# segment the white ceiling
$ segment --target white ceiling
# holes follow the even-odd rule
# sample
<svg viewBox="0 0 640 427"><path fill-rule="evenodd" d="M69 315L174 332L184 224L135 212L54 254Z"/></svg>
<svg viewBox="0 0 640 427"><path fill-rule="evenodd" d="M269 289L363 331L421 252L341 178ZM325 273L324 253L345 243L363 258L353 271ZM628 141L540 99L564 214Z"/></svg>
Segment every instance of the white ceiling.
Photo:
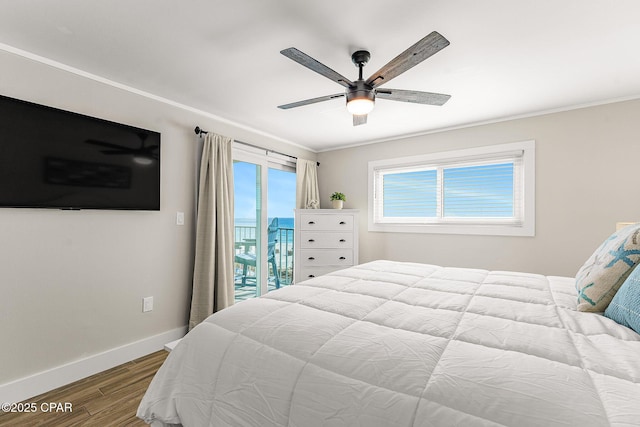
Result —
<svg viewBox="0 0 640 427"><path fill-rule="evenodd" d="M0 49L24 51L204 112L275 137L317 151L556 110L640 97L640 3L636 0L440 0L366 1L328 0L315 1L274 0L2 0L0 8ZM451 45L392 81L388 87L451 94L452 98L442 107L378 100L367 125L354 127L341 99L288 110L278 110L277 105L340 92L344 88L288 59L278 51L294 46L354 81L358 72L349 55L358 48L370 50L372 57L364 73L366 77L434 29L446 37Z"/></svg>

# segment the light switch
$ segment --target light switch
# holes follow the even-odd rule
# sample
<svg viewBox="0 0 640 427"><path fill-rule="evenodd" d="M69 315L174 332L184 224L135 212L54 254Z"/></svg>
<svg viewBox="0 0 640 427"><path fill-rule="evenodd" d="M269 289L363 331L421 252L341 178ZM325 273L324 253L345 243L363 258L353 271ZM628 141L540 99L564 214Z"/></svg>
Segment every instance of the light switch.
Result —
<svg viewBox="0 0 640 427"><path fill-rule="evenodd" d="M149 297L147 297L143 298L143 312L148 312L153 310L153 296Z"/></svg>
<svg viewBox="0 0 640 427"><path fill-rule="evenodd" d="M176 224L179 225L184 225L184 212L177 212L176 219Z"/></svg>

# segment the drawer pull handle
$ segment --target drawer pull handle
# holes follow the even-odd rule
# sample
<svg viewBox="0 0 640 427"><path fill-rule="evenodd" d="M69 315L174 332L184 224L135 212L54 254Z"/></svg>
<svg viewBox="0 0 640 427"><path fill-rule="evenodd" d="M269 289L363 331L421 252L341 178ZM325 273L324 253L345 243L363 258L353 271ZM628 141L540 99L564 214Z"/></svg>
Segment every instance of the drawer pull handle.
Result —
<svg viewBox="0 0 640 427"><path fill-rule="evenodd" d="M306 277L310 278L314 278L316 276L312 274L310 274Z"/></svg>
<svg viewBox="0 0 640 427"><path fill-rule="evenodd" d="M340 220L339 225L344 225L347 223L345 221L341 221Z"/></svg>
<svg viewBox="0 0 640 427"><path fill-rule="evenodd" d="M308 223L309 225L313 225L316 223L313 221L309 221Z"/></svg>
<svg viewBox="0 0 640 427"><path fill-rule="evenodd" d="M339 242L343 243L347 241L345 239L341 239L340 238Z"/></svg>
<svg viewBox="0 0 640 427"><path fill-rule="evenodd" d="M308 260L315 260L315 258L313 257L308 257Z"/></svg>
<svg viewBox="0 0 640 427"><path fill-rule="evenodd" d="M315 242L315 240L313 239L308 239L308 242Z"/></svg>
<svg viewBox="0 0 640 427"><path fill-rule="evenodd" d="M345 260L347 258L343 256L342 256L338 258L341 260Z"/></svg>

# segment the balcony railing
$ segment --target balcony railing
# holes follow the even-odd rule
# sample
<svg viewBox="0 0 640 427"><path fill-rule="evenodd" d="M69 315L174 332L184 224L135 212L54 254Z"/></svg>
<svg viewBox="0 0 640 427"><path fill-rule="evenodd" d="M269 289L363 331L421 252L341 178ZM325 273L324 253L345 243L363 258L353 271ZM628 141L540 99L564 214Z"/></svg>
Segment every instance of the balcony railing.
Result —
<svg viewBox="0 0 640 427"><path fill-rule="evenodd" d="M274 249L274 256L277 272L273 272L271 263L268 263L269 272L268 277L269 278L268 285L269 290L275 289L275 274L278 275L280 286L286 286L291 284L293 280L294 228L277 227L276 241ZM256 227L252 226L235 226L234 234L236 245L236 254L243 253L256 254ZM255 268L248 267L244 282L248 286L252 287L254 295L248 295L247 297L255 295ZM244 273L242 264L236 263L235 266L236 286L241 285ZM245 299L240 297L237 295L236 299Z"/></svg>
<svg viewBox="0 0 640 427"><path fill-rule="evenodd" d="M294 241L294 228L278 228L277 240L274 254L279 273L279 278L281 285L290 285L293 280Z"/></svg>

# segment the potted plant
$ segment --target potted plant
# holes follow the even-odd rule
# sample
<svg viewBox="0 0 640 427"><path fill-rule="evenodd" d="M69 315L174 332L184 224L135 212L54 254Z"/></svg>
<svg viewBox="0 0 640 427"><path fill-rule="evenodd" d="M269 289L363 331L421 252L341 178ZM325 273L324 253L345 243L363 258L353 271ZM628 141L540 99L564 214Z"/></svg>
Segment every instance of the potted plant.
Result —
<svg viewBox="0 0 640 427"><path fill-rule="evenodd" d="M346 197L343 193L339 192L334 192L330 197L331 202L332 200L332 205L334 209L342 209L344 201L346 201Z"/></svg>

